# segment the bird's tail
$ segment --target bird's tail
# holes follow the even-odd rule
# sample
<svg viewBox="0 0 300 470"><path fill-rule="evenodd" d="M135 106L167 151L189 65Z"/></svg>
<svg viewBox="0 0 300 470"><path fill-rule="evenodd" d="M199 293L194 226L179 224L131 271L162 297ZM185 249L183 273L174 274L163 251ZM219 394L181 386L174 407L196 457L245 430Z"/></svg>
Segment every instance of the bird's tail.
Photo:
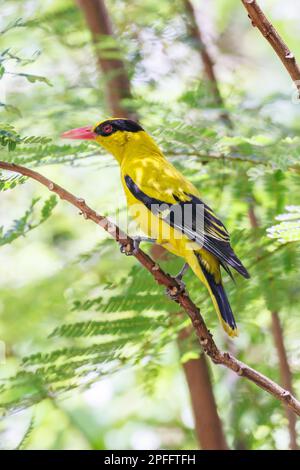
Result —
<svg viewBox="0 0 300 470"><path fill-rule="evenodd" d="M214 275L208 272L203 264L199 255L195 253L198 259L199 265L204 277L206 286L209 292L218 315L221 324L223 328L229 336L234 337L238 335L237 327L232 310L221 280L220 282L216 282Z"/></svg>

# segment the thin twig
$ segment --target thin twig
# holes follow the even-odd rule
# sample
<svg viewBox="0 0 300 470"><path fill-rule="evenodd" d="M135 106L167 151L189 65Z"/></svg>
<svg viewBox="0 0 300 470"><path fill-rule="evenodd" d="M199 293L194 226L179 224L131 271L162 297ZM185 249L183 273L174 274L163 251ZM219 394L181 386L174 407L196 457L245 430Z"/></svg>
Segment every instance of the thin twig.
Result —
<svg viewBox="0 0 300 470"><path fill-rule="evenodd" d="M300 99L300 68L293 53L290 50L272 24L267 18L255 0L241 0L246 9L253 26L258 28L262 34L271 45L278 56L294 82L298 90L299 97Z"/></svg>
<svg viewBox="0 0 300 470"><path fill-rule="evenodd" d="M283 243L278 245L271 251L265 251L265 253L261 255L258 255L254 261L249 265L248 264L248 269L251 270L251 268L255 266L270 257L282 250L284 248L291 244L293 242L286 242L288 243Z"/></svg>
<svg viewBox="0 0 300 470"><path fill-rule="evenodd" d="M285 404L298 415L300 416L300 403L292 394L264 375L240 361L227 352L220 351L217 346L200 313L199 309L190 298L186 291L182 291L182 289L173 277L166 273L145 253L142 250L138 249L135 257L151 274L158 284L163 285L173 293L174 299L188 314L199 340L204 352L208 355L215 364L223 365L234 372L241 377L246 378ZM78 209L85 219L90 219L105 230L119 243L127 249L132 249L134 241L117 226L105 217L99 214L87 205L84 199L77 197L68 191L42 175L35 171L22 166L11 163L0 161L0 168L26 176L35 180L60 197L60 199L65 200Z"/></svg>
<svg viewBox="0 0 300 470"><path fill-rule="evenodd" d="M272 162L262 158L255 155L244 155L237 153L233 153L227 154L219 152L210 152L194 150L191 147L191 150L184 153L185 156L200 158L204 160L204 161L209 160L229 161L233 162L250 163L254 165L259 165L271 168L274 171L281 168ZM296 163L288 166L287 170L297 173L300 173L300 164ZM175 157L179 157L180 155L173 152L167 150L163 153L170 158Z"/></svg>

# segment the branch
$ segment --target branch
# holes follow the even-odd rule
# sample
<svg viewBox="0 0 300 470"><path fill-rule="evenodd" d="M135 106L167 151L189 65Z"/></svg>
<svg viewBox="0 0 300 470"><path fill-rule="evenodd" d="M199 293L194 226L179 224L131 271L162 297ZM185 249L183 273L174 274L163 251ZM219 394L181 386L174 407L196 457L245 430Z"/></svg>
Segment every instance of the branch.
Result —
<svg viewBox="0 0 300 470"><path fill-rule="evenodd" d="M187 156L200 158L204 160L211 160L228 161L242 163L250 163L253 165L261 165L272 169L274 170L281 168L272 162L262 158L255 155L249 155L245 156L239 153L233 153L227 154L219 152L198 151L197 149L193 150L194 149L190 146L192 150L184 153ZM288 166L287 170L297 173L300 173L300 164L296 163ZM164 154L170 157L179 157L180 155L175 152L166 150Z"/></svg>
<svg viewBox="0 0 300 470"><path fill-rule="evenodd" d="M238 376L246 378L285 404L298 415L300 416L300 402L289 392L267 377L237 359L229 353L220 351L214 341L212 336L205 323L198 308L190 298L186 291L182 292L181 288L174 278L165 272L145 253L140 248L134 256L151 274L158 284L163 285L173 293L174 299L188 314L203 350L215 364L223 365L237 374ZM0 168L26 176L35 180L46 187L51 191L58 195L60 199L65 200L78 209L85 219L90 219L105 230L119 243L124 247L126 251L130 251L133 246L133 240L118 227L105 217L99 214L86 204L83 198L79 198L39 173L35 171L22 166L11 163L0 161Z"/></svg>
<svg viewBox="0 0 300 470"><path fill-rule="evenodd" d="M300 97L300 68L293 53L289 49L283 40L270 21L266 17L261 9L255 0L241 0L246 9L253 26L258 28L262 34L271 45L280 59L298 89L299 99Z"/></svg>

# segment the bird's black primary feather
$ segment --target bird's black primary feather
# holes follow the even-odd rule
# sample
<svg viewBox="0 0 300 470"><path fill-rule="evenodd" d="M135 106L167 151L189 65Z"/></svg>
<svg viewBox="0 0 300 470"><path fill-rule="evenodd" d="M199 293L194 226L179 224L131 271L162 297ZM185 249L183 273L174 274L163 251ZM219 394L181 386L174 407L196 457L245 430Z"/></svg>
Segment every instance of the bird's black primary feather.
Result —
<svg viewBox="0 0 300 470"><path fill-rule="evenodd" d="M217 283L215 280L214 275L208 272L198 253L195 253L204 275L209 285L213 295L215 298L219 308L220 314L225 323L229 326L231 330L236 330L236 324L232 310L225 291L223 286L221 282Z"/></svg>
<svg viewBox="0 0 300 470"><path fill-rule="evenodd" d="M225 265L229 265L246 278L250 277L249 273L235 254L230 244L230 237L224 225L215 215L212 210L197 197L189 194L185 195L190 199L183 201L177 196L173 196L177 204L171 204L149 196L142 191L132 179L129 175L125 175L125 182L128 188L135 198L144 204L153 214L158 216L172 227L182 232L191 240L195 242L218 258L222 266L228 271L230 269ZM203 213L203 226L199 228L196 222ZM190 215L186 218L186 212ZM185 211L186 207L190 210Z"/></svg>

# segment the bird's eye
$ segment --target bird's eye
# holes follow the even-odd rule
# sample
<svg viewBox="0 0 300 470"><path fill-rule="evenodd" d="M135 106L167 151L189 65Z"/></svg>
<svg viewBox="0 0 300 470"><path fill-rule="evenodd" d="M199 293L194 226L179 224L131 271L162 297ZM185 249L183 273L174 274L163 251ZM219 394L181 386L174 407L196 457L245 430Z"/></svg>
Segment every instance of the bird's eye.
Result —
<svg viewBox="0 0 300 470"><path fill-rule="evenodd" d="M102 128L103 133L106 135L107 135L111 134L113 130L113 126L110 124L105 124Z"/></svg>

